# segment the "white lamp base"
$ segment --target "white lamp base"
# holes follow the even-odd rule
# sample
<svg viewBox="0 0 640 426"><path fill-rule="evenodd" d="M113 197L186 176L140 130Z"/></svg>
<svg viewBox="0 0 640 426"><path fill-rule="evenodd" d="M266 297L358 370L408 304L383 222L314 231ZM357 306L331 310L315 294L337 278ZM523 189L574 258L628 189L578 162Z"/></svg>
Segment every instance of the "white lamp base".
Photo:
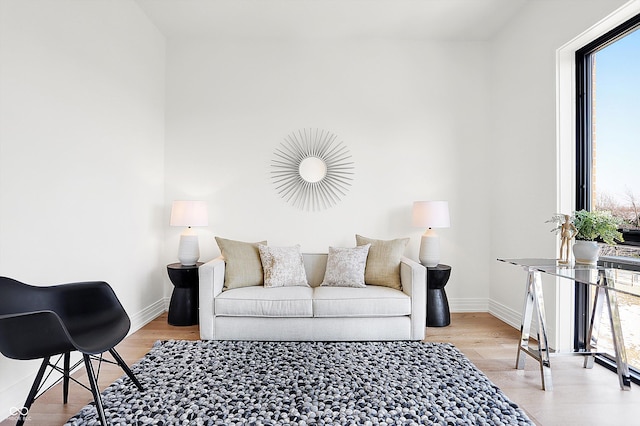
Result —
<svg viewBox="0 0 640 426"><path fill-rule="evenodd" d="M185 266L192 266L196 264L200 256L198 236L191 228L187 228L180 236L180 240L178 252L178 258L181 264Z"/></svg>
<svg viewBox="0 0 640 426"><path fill-rule="evenodd" d="M439 240L439 236L430 227L421 238L421 242L419 255L419 259L422 264L427 267L434 267L438 265L440 260Z"/></svg>

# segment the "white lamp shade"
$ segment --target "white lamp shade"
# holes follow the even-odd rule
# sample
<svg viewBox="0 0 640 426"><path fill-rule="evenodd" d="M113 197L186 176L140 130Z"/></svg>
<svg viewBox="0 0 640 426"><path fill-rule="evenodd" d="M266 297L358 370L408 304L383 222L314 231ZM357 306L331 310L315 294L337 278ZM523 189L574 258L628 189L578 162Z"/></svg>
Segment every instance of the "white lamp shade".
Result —
<svg viewBox="0 0 640 426"><path fill-rule="evenodd" d="M417 201L413 203L412 218L412 223L414 227L431 228L446 228L450 227L450 219L448 201Z"/></svg>
<svg viewBox="0 0 640 426"><path fill-rule="evenodd" d="M208 220L207 207L205 201L197 201L193 200L187 201L179 200L181 201L173 201L171 213L170 224L172 226L186 226L190 227L195 226L208 226Z"/></svg>

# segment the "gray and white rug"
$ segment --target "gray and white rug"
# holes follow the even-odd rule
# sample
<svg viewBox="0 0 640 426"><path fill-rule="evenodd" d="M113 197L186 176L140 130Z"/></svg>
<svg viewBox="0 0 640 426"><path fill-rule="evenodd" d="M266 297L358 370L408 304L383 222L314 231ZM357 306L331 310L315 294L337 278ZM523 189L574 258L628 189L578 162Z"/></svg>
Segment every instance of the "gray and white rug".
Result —
<svg viewBox="0 0 640 426"><path fill-rule="evenodd" d="M141 393L126 376L119 379L102 393L107 418L112 425L404 425L436 424L441 425L533 425L524 412L513 403L455 347L449 344L413 342L251 342L210 341L158 341L149 353L131 368L145 388ZM68 425L93 425L99 423L93 402L69 420Z"/></svg>

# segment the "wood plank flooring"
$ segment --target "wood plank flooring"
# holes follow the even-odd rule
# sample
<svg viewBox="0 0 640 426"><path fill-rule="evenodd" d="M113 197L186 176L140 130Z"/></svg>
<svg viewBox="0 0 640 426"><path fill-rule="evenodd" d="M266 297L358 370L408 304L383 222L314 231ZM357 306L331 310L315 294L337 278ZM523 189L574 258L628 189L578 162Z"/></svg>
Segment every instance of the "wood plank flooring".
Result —
<svg viewBox="0 0 640 426"><path fill-rule="evenodd" d="M582 369L582 359L578 357L552 358L554 391L541 391L538 366L529 358L525 370L515 370L514 365L519 335L518 331L487 313L461 313L452 315L452 324L447 327L427 329L427 341L453 343L513 401L525 410L531 419L538 425L548 426L640 424L640 389L634 385L631 392L624 392L619 389L616 375L596 365L592 370ZM25 426L53 426L62 424L92 400L91 393L72 383L68 405L62 404L62 393L60 384L48 391L34 403ZM117 348L127 363L132 364L144 356L156 340L178 339L193 340L199 338L198 326L180 327L168 326L166 314L159 317L123 341ZM100 385L103 389L123 374L116 366L103 366L100 376ZM6 419L0 426L12 425L16 422ZM82 380L83 370L75 375Z"/></svg>
<svg viewBox="0 0 640 426"><path fill-rule="evenodd" d="M582 368L583 358L576 356L551 358L554 390L550 391L541 390L539 366L532 358L527 357L525 370L515 370L515 364L519 335L519 331L487 313L452 314L451 326L440 328L427 328L427 341L453 343L513 401L518 404L537 425L549 426L616 425L640 425L640 387L632 385L632 391L620 391L617 375L598 365L591 369Z"/></svg>

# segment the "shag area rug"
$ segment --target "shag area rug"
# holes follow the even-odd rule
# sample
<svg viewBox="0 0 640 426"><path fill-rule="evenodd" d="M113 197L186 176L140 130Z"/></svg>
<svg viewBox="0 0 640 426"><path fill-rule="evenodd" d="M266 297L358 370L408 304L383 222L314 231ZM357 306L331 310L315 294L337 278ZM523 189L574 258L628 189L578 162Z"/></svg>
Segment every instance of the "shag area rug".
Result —
<svg viewBox="0 0 640 426"><path fill-rule="evenodd" d="M168 341L156 343L150 352L131 369L146 389L141 393L125 375L102 392L107 419L113 425L414 425L426 424L449 425L533 425L524 412L513 403L455 347L449 344L412 342L263 342L198 341ZM93 402L69 420L68 425L90 425L99 424Z"/></svg>

